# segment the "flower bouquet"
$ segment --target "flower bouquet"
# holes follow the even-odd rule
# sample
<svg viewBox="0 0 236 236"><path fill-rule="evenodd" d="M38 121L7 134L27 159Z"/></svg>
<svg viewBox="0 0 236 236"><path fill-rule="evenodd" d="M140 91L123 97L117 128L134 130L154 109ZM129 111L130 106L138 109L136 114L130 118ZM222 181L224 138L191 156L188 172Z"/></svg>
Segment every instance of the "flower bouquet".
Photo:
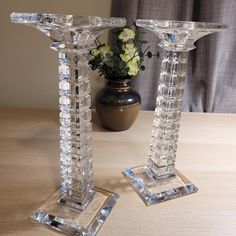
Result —
<svg viewBox="0 0 236 236"><path fill-rule="evenodd" d="M129 79L135 76L137 76L140 70L144 70L145 68L142 64L143 60L145 56L151 57L152 56L151 52L147 52L148 48L143 51L141 45L147 42L139 40L134 31L130 28L125 27L114 34L114 46L112 50L109 46L105 44L101 44L98 38L96 40L96 48L90 51L90 59L89 64L92 70L98 70L100 76L104 75L106 79L111 80L122 80Z"/></svg>
<svg viewBox="0 0 236 236"><path fill-rule="evenodd" d="M116 131L127 130L134 122L140 110L141 98L137 92L131 88L130 79L137 76L140 70L144 70L145 68L142 64L145 56L151 57L152 56L151 52L147 52L148 46L143 52L141 45L146 41L140 41L135 33L131 28L126 27L113 34L113 45L112 50L108 45L100 43L99 39L96 40L96 48L90 51L90 59L89 64L92 70L97 70L100 76L104 76L107 81L107 85L96 95L96 110L102 124L105 128Z"/></svg>

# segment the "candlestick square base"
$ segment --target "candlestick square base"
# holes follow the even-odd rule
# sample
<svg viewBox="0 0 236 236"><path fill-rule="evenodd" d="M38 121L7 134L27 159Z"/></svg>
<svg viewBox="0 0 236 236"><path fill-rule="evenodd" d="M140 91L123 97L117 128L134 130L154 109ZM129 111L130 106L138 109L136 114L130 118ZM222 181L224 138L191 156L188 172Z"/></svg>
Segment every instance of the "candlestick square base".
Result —
<svg viewBox="0 0 236 236"><path fill-rule="evenodd" d="M147 206L159 203L176 198L180 197L197 192L198 188L179 172L175 169L175 177L171 178L158 180L153 178L147 174L146 169L146 165L142 165L144 166L139 166L131 168L126 169L123 174L128 180L131 184L134 189L144 202Z"/></svg>
<svg viewBox="0 0 236 236"><path fill-rule="evenodd" d="M118 198L118 194L113 193L99 188L95 188L95 196L91 202L83 212L77 209L58 203L59 198L60 194L61 194L59 190L43 205L35 212L32 214L31 219L36 222L43 224L53 229L67 234L76 235L95 235L104 223L110 213Z"/></svg>

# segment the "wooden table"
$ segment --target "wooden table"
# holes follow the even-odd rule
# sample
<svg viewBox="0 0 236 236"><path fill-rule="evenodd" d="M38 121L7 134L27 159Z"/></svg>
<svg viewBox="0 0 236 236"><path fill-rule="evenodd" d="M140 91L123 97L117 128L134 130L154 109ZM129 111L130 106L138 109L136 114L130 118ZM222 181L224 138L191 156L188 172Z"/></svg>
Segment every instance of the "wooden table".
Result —
<svg viewBox="0 0 236 236"><path fill-rule="evenodd" d="M142 236L212 236L236 236L236 115L218 114L183 113L182 117L176 167L193 182L199 189L198 193L156 205L147 207L130 187L121 172L124 168L144 164L147 158L153 116L153 112L141 112L136 122L130 130L123 132L108 132L93 124L94 160L95 182L97 186L119 193L120 198L107 221L99 232L98 236ZM59 234L30 221L28 217L32 211L42 204L59 186L59 134L58 111L25 109L0 109L0 235L33 236L46 236Z"/></svg>

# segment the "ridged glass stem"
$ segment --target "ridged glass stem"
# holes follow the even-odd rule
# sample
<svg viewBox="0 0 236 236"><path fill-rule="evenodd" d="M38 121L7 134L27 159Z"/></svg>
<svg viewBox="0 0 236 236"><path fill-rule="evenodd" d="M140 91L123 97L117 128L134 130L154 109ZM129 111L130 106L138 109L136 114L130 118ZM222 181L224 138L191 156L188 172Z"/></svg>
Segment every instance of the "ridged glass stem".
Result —
<svg viewBox="0 0 236 236"><path fill-rule="evenodd" d="M175 177L175 162L176 156L178 135L181 112L182 99L184 90L184 82L186 74L186 70L188 51L181 52L167 51L163 51L163 56L158 90L158 94L156 102L156 106L152 132L149 157L146 170L148 174L157 179Z"/></svg>
<svg viewBox="0 0 236 236"><path fill-rule="evenodd" d="M90 104L91 106L90 89L90 84L88 74L88 52L74 49L59 49L59 92L60 96L59 100L60 112L60 127L61 173L61 191L63 198L61 202L73 206L73 202L80 205L82 210L90 203L93 195L92 149L92 136L91 115Z"/></svg>

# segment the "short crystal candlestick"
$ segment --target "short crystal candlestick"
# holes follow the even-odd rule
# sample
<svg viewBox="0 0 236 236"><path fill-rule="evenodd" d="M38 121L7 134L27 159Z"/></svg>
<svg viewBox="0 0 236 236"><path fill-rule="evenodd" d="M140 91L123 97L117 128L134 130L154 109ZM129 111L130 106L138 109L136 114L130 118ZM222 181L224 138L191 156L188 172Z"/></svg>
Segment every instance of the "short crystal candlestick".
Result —
<svg viewBox="0 0 236 236"><path fill-rule="evenodd" d="M117 27L121 27L126 24L126 20L122 18L105 18L90 16L79 16L52 14L24 13L11 13L11 20L15 23L20 23L34 27L42 32L51 38L53 42L51 47L58 51L59 61L59 96L60 118L60 141L61 185L59 190L42 206L32 214L32 219L35 221L65 233L75 235L95 235L105 221L117 200L118 195L108 191L94 187L93 183L92 152L92 136L91 113L90 107L91 103L90 94L89 69L88 62L89 52L94 46L94 40L106 29Z"/></svg>
<svg viewBox="0 0 236 236"><path fill-rule="evenodd" d="M154 204L193 193L197 192L198 188L179 172L175 168L175 164L177 147L178 135L180 123L182 101L184 89L184 84L186 75L188 52L195 48L194 42L200 38L208 34L224 30L228 27L223 24L195 22L169 21L149 20L136 20L137 26L145 28L154 32L159 37L160 41L159 45L163 50L160 78L158 88L158 92L150 146L149 156L146 164L142 166L127 168L123 173L144 202L148 205Z"/></svg>

